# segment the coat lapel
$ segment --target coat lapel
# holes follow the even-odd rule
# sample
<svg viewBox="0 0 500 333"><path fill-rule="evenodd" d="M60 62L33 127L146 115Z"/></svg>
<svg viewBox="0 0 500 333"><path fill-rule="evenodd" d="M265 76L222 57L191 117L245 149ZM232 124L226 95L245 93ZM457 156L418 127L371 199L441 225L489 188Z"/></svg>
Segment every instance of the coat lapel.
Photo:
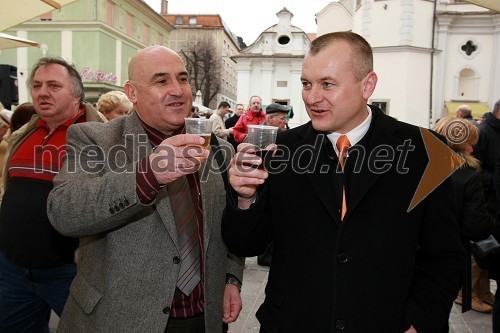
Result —
<svg viewBox="0 0 500 333"><path fill-rule="evenodd" d="M301 128L298 134L303 139L295 144L293 151L296 152L299 147L304 146L314 147L313 151L317 159L316 167L313 172L306 172L306 176L318 196L319 200L332 218L337 224L341 222L339 213L340 205L340 193L341 187L339 183L340 177L334 173L338 161L332 145L326 135L316 132L312 127L311 122L308 125ZM323 171L324 166L329 166L327 172Z"/></svg>
<svg viewBox="0 0 500 333"><path fill-rule="evenodd" d="M400 152L395 148L399 145L403 144L403 141L392 134L400 127L397 121L385 115L379 110L371 107L373 116L372 122L369 130L363 139L356 145L350 149L346 164L346 169L349 174L349 179L347 189L347 202L348 208L344 221L348 221L349 217L355 210L361 201L384 173L380 172L375 172L370 166L370 162L374 157L369 155L383 147L394 151L394 158L391 167L392 169L399 158Z"/></svg>
<svg viewBox="0 0 500 333"><path fill-rule="evenodd" d="M199 183L202 201L203 208L202 213L203 211L203 237L204 253L206 253L208 249L208 245L210 240L211 230L212 225L207 222L212 220L211 215L214 209L207 209L209 204L210 204L209 200L214 198L210 198L210 193L218 193L212 188L214 183L207 181L203 181L205 182L200 181ZM201 171L199 171L198 174L201 180Z"/></svg>
<svg viewBox="0 0 500 333"><path fill-rule="evenodd" d="M147 135L138 116L135 114L130 115L124 125L124 138L125 146L127 147L126 152L129 162L137 163L137 161L150 155L152 151L152 147L150 143ZM161 220L177 249L179 249L177 231L166 186L159 192L153 205L157 212Z"/></svg>
<svg viewBox="0 0 500 333"><path fill-rule="evenodd" d="M219 211L225 207L225 191L223 186L221 191L222 176L220 173L221 170L225 170L227 166L219 166L218 161L215 157L213 149L210 149L210 154L198 172L200 191L202 200L203 212L203 226L204 248L205 254L208 250L208 246L211 238L213 226L213 221L220 218L212 216L214 213ZM226 150L221 147L222 152ZM212 224L208 222L212 220ZM226 155L226 158L231 157Z"/></svg>

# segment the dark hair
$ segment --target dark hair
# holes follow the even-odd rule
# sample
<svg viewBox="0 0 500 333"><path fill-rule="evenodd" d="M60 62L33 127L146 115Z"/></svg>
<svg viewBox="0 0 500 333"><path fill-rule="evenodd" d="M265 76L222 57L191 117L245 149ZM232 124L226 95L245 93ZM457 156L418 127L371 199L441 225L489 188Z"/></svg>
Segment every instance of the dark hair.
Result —
<svg viewBox="0 0 500 333"><path fill-rule="evenodd" d="M498 100L494 105L492 112L494 114L496 114L499 110L500 112L500 100Z"/></svg>
<svg viewBox="0 0 500 333"><path fill-rule="evenodd" d="M39 59L37 63L32 68L30 76L27 82L28 88L31 88L33 83L35 73L40 67L49 65L54 64L62 66L66 68L73 81L73 95L76 97L80 97L79 103L82 105L84 104L84 90L83 83L81 77L79 73L74 65L70 64L61 58L55 57L53 58L45 57Z"/></svg>
<svg viewBox="0 0 500 333"><path fill-rule="evenodd" d="M32 103L27 102L18 106L14 111L11 117L10 123L11 127L11 131L14 132L25 124L31 119L32 115L36 113L35 109Z"/></svg>
<svg viewBox="0 0 500 333"><path fill-rule="evenodd" d="M228 102L224 101L220 102L220 103L218 107L218 109L225 108L230 108L230 104Z"/></svg>
<svg viewBox="0 0 500 333"><path fill-rule="evenodd" d="M362 36L350 31L341 31L337 32L334 32L322 35L312 41L309 52L311 55L315 55L334 44L345 42L350 46L350 54L351 56L353 69L355 76L358 80L362 80L369 72L373 71L373 52L370 45Z"/></svg>

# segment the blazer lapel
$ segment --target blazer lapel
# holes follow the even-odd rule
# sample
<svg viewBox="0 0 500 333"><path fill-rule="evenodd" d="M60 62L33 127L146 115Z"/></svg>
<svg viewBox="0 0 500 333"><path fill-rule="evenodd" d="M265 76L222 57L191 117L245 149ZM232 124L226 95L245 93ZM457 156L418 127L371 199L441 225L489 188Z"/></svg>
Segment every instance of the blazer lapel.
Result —
<svg viewBox="0 0 500 333"><path fill-rule="evenodd" d="M218 193L212 189L214 183L207 180L203 182L201 181L199 183L202 201L203 208L202 212L203 220L203 237L204 253L207 252L211 234L211 224L207 222L212 220L212 215L213 209L207 209L209 204L210 197L210 193ZM201 179L201 173L199 170L198 175ZM208 163L208 160L204 163Z"/></svg>
<svg viewBox="0 0 500 333"><path fill-rule="evenodd" d="M218 195L226 193L223 187L223 193L217 186L220 180L222 184L222 176L219 171L224 169L225 167L219 166L218 161L215 157L212 149L210 149L210 153L207 159L198 171L199 183L203 209L203 227L204 251L207 252L210 239L212 234L213 222L215 220L214 213L225 207L225 195ZM217 200L224 200L222 203Z"/></svg>
<svg viewBox="0 0 500 333"><path fill-rule="evenodd" d="M137 163L137 161L150 155L152 151L152 147L150 143L147 135L138 116L135 114L130 115L124 125L124 139L127 157L130 162ZM177 231L168 194L166 187L160 190L153 205L157 212L161 220L177 249L179 249Z"/></svg>

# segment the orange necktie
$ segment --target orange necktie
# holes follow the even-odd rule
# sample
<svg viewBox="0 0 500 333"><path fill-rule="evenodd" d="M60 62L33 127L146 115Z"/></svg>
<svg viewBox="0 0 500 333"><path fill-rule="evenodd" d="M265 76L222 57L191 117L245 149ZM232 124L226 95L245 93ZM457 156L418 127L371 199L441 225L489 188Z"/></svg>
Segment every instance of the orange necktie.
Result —
<svg viewBox="0 0 500 333"><path fill-rule="evenodd" d="M349 140L347 136L345 135L341 135L338 139L336 143L336 146L339 152L339 162L341 166L342 170L342 172L344 171L344 167L345 157L347 156L347 152L349 148L351 145ZM347 210L345 192L345 187L343 187L342 209L341 212L341 220L343 220Z"/></svg>

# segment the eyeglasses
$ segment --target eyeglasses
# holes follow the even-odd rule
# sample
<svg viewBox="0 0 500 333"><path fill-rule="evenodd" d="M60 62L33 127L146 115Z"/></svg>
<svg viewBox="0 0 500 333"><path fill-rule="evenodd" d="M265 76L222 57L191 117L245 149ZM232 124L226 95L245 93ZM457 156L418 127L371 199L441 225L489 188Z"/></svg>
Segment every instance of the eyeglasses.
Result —
<svg viewBox="0 0 500 333"><path fill-rule="evenodd" d="M280 117L274 117L284 122L287 122L288 121L288 117L287 116L284 116Z"/></svg>

